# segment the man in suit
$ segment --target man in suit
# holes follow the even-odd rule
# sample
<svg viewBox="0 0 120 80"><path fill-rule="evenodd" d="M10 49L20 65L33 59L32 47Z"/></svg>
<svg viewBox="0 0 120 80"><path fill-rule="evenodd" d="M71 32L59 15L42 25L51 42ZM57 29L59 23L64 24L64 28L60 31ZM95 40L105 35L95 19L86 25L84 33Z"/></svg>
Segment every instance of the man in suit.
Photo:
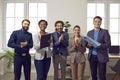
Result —
<svg viewBox="0 0 120 80"><path fill-rule="evenodd" d="M8 47L14 48L15 52L14 57L14 73L15 77L14 80L20 80L21 74L21 70L23 65L25 78L24 80L30 80L31 65L31 57L29 53L30 48L34 47L33 46L32 34L28 32L27 32L29 28L30 22L28 19L24 19L22 22L22 29L14 31L13 32L10 37L9 41L8 42Z"/></svg>
<svg viewBox="0 0 120 80"><path fill-rule="evenodd" d="M106 65L109 60L108 55L108 48L110 47L111 43L110 35L109 34L108 30L100 28L102 22L102 18L99 16L95 16L93 20L94 28L94 29L89 31L87 34L87 36L88 36L101 44L100 46L96 47L95 47L90 43L87 44L87 46L89 49L88 59L89 61L91 72L92 80L97 80L97 72L99 75L99 80L106 80ZM98 73L97 71L98 69Z"/></svg>
<svg viewBox="0 0 120 80"><path fill-rule="evenodd" d="M59 65L60 63L61 75L61 80L65 80L66 66L66 58L68 57L66 57L68 54L68 50L67 49L68 45L69 41L68 43L69 38L68 33L63 31L64 24L63 21L56 21L55 23L55 27L56 31L52 34L53 42L53 52L52 50L53 54L53 58L54 72L54 80L58 80L58 73Z"/></svg>

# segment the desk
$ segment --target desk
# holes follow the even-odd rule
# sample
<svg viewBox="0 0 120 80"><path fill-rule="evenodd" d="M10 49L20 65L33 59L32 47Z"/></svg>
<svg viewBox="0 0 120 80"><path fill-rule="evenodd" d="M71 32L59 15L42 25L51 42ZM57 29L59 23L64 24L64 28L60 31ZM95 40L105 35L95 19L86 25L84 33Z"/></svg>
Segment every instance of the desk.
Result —
<svg viewBox="0 0 120 80"><path fill-rule="evenodd" d="M114 67L111 67L112 70L116 72L114 77L113 80L120 80L120 71L118 70L116 70L120 68L120 54L118 55L113 55L109 54L109 59L118 59L118 60ZM115 69L115 68L116 68L116 69Z"/></svg>
<svg viewBox="0 0 120 80"><path fill-rule="evenodd" d="M115 55L109 54L109 59L120 59L120 53L119 55Z"/></svg>

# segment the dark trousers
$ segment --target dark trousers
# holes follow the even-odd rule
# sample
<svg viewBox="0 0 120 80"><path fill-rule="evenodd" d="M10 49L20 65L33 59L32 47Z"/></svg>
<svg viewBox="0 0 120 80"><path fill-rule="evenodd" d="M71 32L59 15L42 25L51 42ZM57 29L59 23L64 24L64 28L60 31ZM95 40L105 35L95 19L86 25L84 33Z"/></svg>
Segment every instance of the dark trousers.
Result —
<svg viewBox="0 0 120 80"><path fill-rule="evenodd" d="M21 70L23 65L24 74L25 78L25 80L30 80L31 68L31 56L30 55L22 56L15 55L14 60L14 71L15 79L13 80L20 80L21 74Z"/></svg>
<svg viewBox="0 0 120 80"><path fill-rule="evenodd" d="M99 62L96 55L92 55L89 62L91 71L92 80L97 80L97 72L99 75L99 80L106 80L106 63L103 63ZM97 71L98 69L98 73Z"/></svg>
<svg viewBox="0 0 120 80"><path fill-rule="evenodd" d="M34 62L36 70L37 76L37 80L47 80L47 75L50 67L51 59L52 58L47 58L45 56L43 60L35 60Z"/></svg>

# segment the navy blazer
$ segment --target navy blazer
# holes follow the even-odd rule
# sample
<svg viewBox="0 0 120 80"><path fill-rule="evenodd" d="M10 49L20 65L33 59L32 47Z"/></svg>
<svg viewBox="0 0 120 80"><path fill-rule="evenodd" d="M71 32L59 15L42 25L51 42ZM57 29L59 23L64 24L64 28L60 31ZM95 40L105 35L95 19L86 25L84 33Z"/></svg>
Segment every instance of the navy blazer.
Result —
<svg viewBox="0 0 120 80"><path fill-rule="evenodd" d="M111 41L110 36L108 30L100 28L97 41L102 44L97 48L97 56L99 61L103 63L105 63L109 61L108 52L108 50L111 45ZM87 33L87 36L92 37L90 38L94 39L94 29L90 31ZM92 51L93 48L89 48L88 46L89 50L88 59L90 60L91 55Z"/></svg>
<svg viewBox="0 0 120 80"><path fill-rule="evenodd" d="M64 38L65 39L60 42L58 41L59 39L58 32L54 32L52 35L53 43L53 52L52 50L53 54L61 54L65 56L69 55L68 54L68 49L67 49L69 42L69 36L67 32L62 31L61 34L63 34Z"/></svg>

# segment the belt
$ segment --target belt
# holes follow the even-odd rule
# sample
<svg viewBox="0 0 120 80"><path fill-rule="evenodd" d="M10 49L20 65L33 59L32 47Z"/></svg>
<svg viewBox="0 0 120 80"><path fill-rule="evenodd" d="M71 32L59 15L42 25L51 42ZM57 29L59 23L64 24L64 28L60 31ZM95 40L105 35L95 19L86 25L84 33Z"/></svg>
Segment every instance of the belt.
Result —
<svg viewBox="0 0 120 80"><path fill-rule="evenodd" d="M27 54L26 53L22 53L22 56L26 56Z"/></svg>
<svg viewBox="0 0 120 80"><path fill-rule="evenodd" d="M15 53L16 56L27 56L29 54L27 53Z"/></svg>

